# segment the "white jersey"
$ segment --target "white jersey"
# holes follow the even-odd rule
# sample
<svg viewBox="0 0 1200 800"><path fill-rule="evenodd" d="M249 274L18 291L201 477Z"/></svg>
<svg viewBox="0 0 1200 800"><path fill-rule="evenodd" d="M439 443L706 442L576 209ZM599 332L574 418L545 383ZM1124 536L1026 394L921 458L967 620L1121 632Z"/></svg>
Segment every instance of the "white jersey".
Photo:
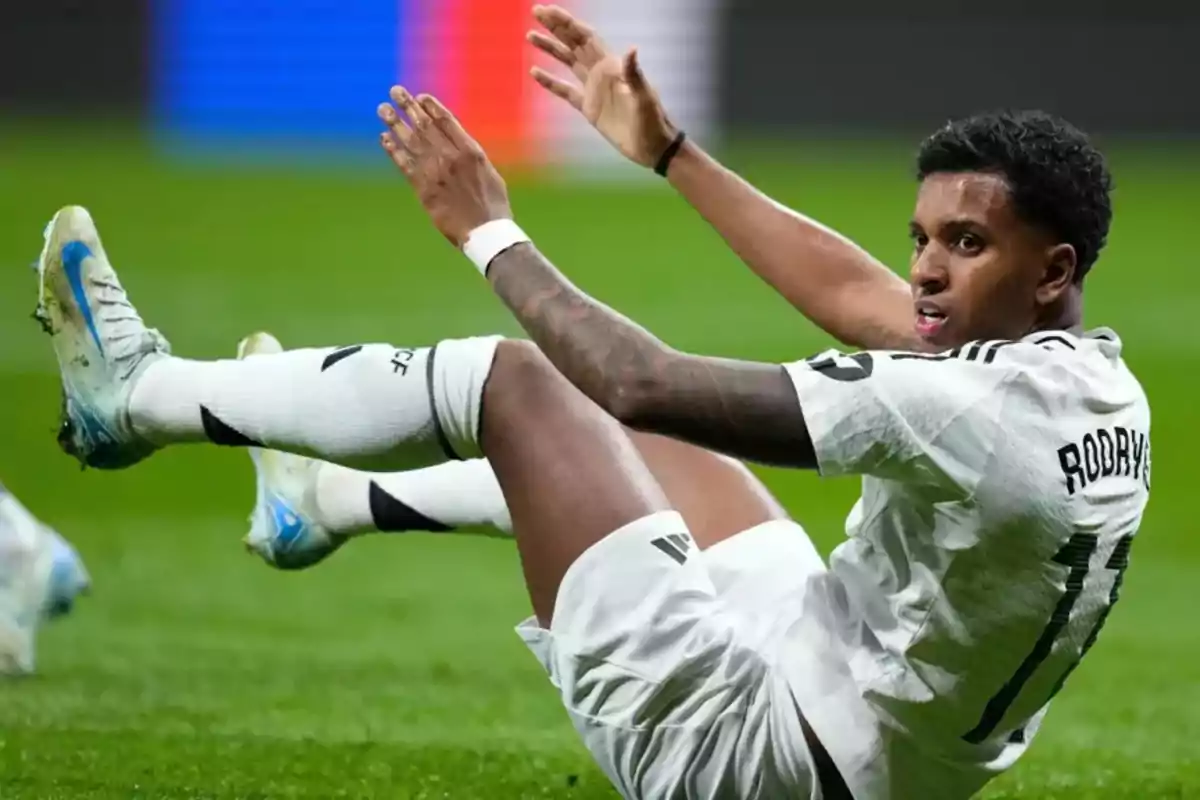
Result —
<svg viewBox="0 0 1200 800"><path fill-rule="evenodd" d="M1017 342L977 342L936 356L896 352L830 353L789 366L823 475L862 474L863 495L848 516L847 539L831 556L829 578L830 642L844 662L843 679L813 687L811 662L787 677L799 704L858 797L967 797L1024 753L1050 701L1096 638L1115 601L1150 488L1150 413L1143 389L1121 360L1119 339L1109 330L1097 330L1080 337L1064 332L1041 332Z"/></svg>

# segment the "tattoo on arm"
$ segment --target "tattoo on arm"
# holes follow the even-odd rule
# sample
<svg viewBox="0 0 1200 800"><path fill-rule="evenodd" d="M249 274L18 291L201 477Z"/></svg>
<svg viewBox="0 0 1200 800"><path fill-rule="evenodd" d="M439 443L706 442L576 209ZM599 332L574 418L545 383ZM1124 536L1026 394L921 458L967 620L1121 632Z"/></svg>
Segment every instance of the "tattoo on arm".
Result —
<svg viewBox="0 0 1200 800"><path fill-rule="evenodd" d="M520 244L504 252L493 261L488 274L494 288L544 354L578 388L629 427L667 435L740 458L782 466L815 467L816 457L792 383L782 366L690 355L671 349L645 329L579 290L530 244Z"/></svg>

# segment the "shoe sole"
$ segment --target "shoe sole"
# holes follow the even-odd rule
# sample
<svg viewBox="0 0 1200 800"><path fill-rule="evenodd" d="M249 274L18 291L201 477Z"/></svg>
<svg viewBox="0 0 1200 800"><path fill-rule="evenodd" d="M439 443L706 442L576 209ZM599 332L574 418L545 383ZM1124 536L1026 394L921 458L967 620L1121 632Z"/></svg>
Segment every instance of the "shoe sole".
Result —
<svg viewBox="0 0 1200 800"><path fill-rule="evenodd" d="M93 233L95 228L89 213L81 206L67 206L57 211L46 227L44 245L36 266L39 286L38 304L33 316L55 343L55 352L62 372L63 354L59 352L56 336L67 326L87 325L95 332L94 322L89 323L80 309L88 307L86 297L81 298L82 284L77 289L72 286L64 260L64 249L73 242L80 242L92 256L96 251L86 243L79 229L86 225ZM68 411L67 377L63 375L59 430L56 438L61 450L86 465L89 457L78 450L75 444L75 426ZM64 304L57 299L69 291L75 298L76 303ZM86 359L86 355L78 354L73 360ZM57 286L58 281L67 286Z"/></svg>
<svg viewBox="0 0 1200 800"><path fill-rule="evenodd" d="M84 262L87 258L108 260L91 215L82 206L66 206L57 212L46 227L44 246L37 265L39 297L34 316L45 332L52 337L62 379L61 419L57 439L60 449L86 466L102 469L121 469L143 460L153 449L132 446L117 435L83 403L72 404L72 397L88 397L86 392L73 390L64 365L72 363L87 367L89 358L104 358L104 350L86 293ZM60 349L60 336L65 328L87 331L93 341L87 344L78 343L77 352L63 353ZM73 302L60 302L59 297L72 296ZM80 438L88 444L82 448L78 443Z"/></svg>

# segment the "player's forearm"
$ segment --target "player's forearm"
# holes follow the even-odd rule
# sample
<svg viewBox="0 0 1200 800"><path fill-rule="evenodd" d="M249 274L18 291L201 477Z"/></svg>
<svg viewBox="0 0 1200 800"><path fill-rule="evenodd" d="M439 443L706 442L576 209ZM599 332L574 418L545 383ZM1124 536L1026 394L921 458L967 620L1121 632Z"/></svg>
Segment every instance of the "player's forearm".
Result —
<svg viewBox="0 0 1200 800"><path fill-rule="evenodd" d="M531 244L519 244L503 252L491 262L487 275L494 289L532 339L549 359L574 385L615 416L626 416L647 377L654 373L667 348L661 341L629 319L595 300L576 287Z"/></svg>
<svg viewBox="0 0 1200 800"><path fill-rule="evenodd" d="M491 284L542 352L568 380L628 427L670 436L743 459L783 466L812 467L816 461L793 386L782 366L697 357L674 350L637 324L579 290L529 243L510 248L492 261L488 273Z"/></svg>
<svg viewBox="0 0 1200 800"><path fill-rule="evenodd" d="M862 348L900 348L912 345L911 299L907 284L859 246L827 227L777 203L689 142L672 161L667 177L680 194L705 218L747 265L809 319L843 343Z"/></svg>

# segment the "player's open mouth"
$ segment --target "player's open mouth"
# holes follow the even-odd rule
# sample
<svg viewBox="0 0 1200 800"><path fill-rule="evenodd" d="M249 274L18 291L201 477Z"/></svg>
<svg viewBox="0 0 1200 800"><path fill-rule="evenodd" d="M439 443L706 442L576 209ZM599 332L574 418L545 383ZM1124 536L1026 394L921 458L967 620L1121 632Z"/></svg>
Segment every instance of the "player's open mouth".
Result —
<svg viewBox="0 0 1200 800"><path fill-rule="evenodd" d="M918 308L916 314L916 329L918 334L924 338L932 339L941 331L947 320L946 314L937 309L928 306Z"/></svg>

